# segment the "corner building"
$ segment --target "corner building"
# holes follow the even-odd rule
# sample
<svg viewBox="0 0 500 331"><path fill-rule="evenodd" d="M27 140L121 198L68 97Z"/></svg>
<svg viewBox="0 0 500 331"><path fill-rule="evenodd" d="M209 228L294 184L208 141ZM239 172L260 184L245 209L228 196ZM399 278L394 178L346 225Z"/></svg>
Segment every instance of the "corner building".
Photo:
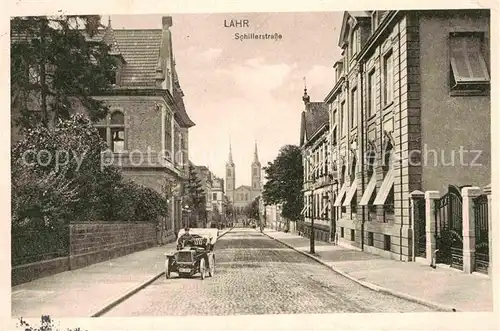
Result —
<svg viewBox="0 0 500 331"><path fill-rule="evenodd" d="M446 193L448 185L464 186L469 185L483 187L491 182L490 89L490 47L489 38L490 15L489 10L423 11L348 11L344 14L338 46L342 48L342 58L335 63L336 79L334 86L325 99L329 109L333 176L339 183L334 193L332 220L340 240L367 251L390 258L407 261L411 255L410 192L436 190L442 194Z"/></svg>

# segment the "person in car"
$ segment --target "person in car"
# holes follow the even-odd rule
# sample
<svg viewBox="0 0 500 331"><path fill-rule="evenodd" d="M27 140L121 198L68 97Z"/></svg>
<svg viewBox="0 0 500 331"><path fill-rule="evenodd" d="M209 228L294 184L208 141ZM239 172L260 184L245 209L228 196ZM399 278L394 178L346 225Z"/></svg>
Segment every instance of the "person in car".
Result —
<svg viewBox="0 0 500 331"><path fill-rule="evenodd" d="M185 229L185 233L179 238L178 245L178 249L181 249L191 242L193 238L189 231L190 230L187 226Z"/></svg>

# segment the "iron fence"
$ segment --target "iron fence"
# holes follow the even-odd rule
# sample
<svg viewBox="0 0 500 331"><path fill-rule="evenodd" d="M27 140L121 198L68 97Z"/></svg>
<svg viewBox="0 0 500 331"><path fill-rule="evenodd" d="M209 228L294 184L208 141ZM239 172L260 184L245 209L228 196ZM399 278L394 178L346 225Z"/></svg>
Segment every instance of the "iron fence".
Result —
<svg viewBox="0 0 500 331"><path fill-rule="evenodd" d="M488 202L487 195L484 194L479 196L473 200L473 205L475 224L475 270L482 273L488 273L489 261L489 234L488 217L489 219L488 210Z"/></svg>

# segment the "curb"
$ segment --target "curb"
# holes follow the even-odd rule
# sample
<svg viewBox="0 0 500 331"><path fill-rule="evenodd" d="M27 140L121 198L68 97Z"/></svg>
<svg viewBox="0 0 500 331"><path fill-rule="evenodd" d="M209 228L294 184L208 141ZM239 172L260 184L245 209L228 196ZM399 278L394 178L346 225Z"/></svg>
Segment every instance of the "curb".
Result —
<svg viewBox="0 0 500 331"><path fill-rule="evenodd" d="M364 287L374 291L388 294L397 297L410 301L418 303L431 308L437 309L444 312L461 312L458 309L448 306L432 302L425 300L403 293L396 291L367 282L358 279L340 270L329 265L317 257L306 252L299 250L292 246L264 232L263 233L267 236L272 239L290 248L295 251L300 253L306 256L327 267L340 275L349 279L359 284Z"/></svg>
<svg viewBox="0 0 500 331"><path fill-rule="evenodd" d="M149 285L164 275L166 272L162 271L143 283L132 289L126 292L122 295L117 298L112 300L102 308L95 313L89 317L99 317L106 313L115 307L135 294ZM217 238L218 239L222 237L234 229L235 228L231 228Z"/></svg>

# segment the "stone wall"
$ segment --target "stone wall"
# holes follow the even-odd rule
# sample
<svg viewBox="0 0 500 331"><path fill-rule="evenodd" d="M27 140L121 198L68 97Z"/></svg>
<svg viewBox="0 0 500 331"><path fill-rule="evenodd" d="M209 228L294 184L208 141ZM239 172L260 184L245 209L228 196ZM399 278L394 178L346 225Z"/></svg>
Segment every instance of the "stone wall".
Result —
<svg viewBox="0 0 500 331"><path fill-rule="evenodd" d="M116 223L90 222L88 223L79 223L70 225L70 255L66 257L22 265L12 268L11 276L13 286L58 273L83 267L115 258L152 247L156 244L156 223Z"/></svg>

